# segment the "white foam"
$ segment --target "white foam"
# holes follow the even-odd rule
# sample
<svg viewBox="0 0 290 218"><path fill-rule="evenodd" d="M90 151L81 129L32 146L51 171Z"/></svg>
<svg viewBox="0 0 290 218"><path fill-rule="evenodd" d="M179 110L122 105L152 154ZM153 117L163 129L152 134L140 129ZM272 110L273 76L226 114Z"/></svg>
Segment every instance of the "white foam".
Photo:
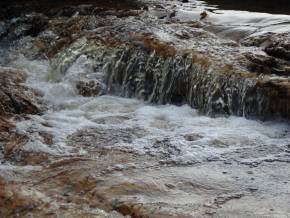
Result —
<svg viewBox="0 0 290 218"><path fill-rule="evenodd" d="M49 110L42 116L32 115L30 120L17 123L17 131L29 135L31 139L23 148L28 151L42 152L54 155L61 155L86 154L85 149L79 150L66 144L68 136L81 129L90 128L115 129L115 130L127 128L139 129L144 133L127 143L122 142L116 143L113 147L132 150L141 153L148 153L152 155L158 155L167 160L172 160L178 163L191 163L203 161L207 159L218 159L223 160L227 154L236 153L241 149L256 153L243 158L238 155L233 157L238 160L251 161L260 160L263 153L259 156L258 151L253 150L253 148L269 150L269 158L281 155L282 148L290 143L289 125L285 123L252 121L241 117L213 118L198 115L197 111L186 105L180 107L171 105L150 105L138 100L110 96L90 97L83 97L75 94L73 81L82 73L93 73L92 64L82 55L76 63L71 66L61 81L57 82L48 81L49 62L44 60L28 60L20 56L9 63L10 67L26 70L29 76L28 84L44 93L44 99L56 106L54 110ZM44 132L54 135L54 145L47 145L42 141L38 132ZM127 117L120 123L99 123L94 120L101 118L105 119L118 116ZM192 140L186 140L187 133L199 136Z"/></svg>

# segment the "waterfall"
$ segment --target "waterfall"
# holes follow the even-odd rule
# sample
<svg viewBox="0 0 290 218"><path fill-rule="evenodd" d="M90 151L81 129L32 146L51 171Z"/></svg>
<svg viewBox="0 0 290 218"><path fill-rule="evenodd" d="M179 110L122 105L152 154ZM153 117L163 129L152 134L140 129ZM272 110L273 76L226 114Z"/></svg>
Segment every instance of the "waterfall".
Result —
<svg viewBox="0 0 290 218"><path fill-rule="evenodd" d="M81 39L76 42L56 56L53 62L50 77L58 80L65 75L68 69L80 56L84 56L93 63L95 72L101 72L101 77L86 79L86 83L78 83L77 89L88 89L87 85L92 87L99 86L99 88L91 88L95 95L106 94L110 94L125 97L132 97L159 104L174 104L178 105L187 104L205 114L213 116L222 114L227 115L234 115L264 119L269 119L275 117L289 118L289 103L282 97L276 98L287 91L285 87L280 87L278 82L265 76L251 76L250 73L237 72L217 72L210 65L200 64L200 60L197 60L194 54L190 53L185 55L177 54L173 56L165 57L154 50L150 51L137 47L123 44L113 47L107 46L95 41L89 41L85 39ZM280 82L288 79L279 78ZM81 93L85 91L78 91Z"/></svg>

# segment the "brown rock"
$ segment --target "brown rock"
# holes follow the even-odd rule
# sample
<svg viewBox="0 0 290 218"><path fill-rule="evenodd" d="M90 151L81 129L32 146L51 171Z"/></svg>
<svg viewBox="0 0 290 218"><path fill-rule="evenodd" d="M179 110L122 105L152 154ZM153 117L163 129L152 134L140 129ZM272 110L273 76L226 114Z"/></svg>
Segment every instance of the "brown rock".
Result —
<svg viewBox="0 0 290 218"><path fill-rule="evenodd" d="M25 86L23 83L26 79L26 74L18 70L5 68L0 68L0 141L3 145L3 155L5 159L11 159L20 151L22 146L26 143L28 139L27 136L18 134L14 130L15 126L14 119L18 118L27 114L35 114L41 112L43 109L42 105L38 99L36 93L31 89Z"/></svg>
<svg viewBox="0 0 290 218"><path fill-rule="evenodd" d="M22 84L25 80L26 76L23 72L13 69L0 68L0 115L30 114L34 114L38 113L42 111L40 104L37 99L33 90L27 87Z"/></svg>
<svg viewBox="0 0 290 218"><path fill-rule="evenodd" d="M91 80L83 80L79 81L76 85L76 89L77 88L80 95L88 97L93 96L98 96L103 94L104 92L104 84L97 80L93 80L95 79Z"/></svg>

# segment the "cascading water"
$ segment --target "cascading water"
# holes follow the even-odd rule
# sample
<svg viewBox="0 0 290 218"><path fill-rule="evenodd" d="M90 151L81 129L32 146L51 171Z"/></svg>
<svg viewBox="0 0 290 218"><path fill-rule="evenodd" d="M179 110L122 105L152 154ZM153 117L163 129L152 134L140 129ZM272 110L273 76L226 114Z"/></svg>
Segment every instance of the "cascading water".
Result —
<svg viewBox="0 0 290 218"><path fill-rule="evenodd" d="M261 122L232 116L228 117L212 118L200 115L197 111L184 104L188 102L192 105L202 105L205 111L210 112L215 109L213 104L224 105L223 99L214 99L222 84L232 86L229 81L213 77L210 73L186 64L186 60L181 57L174 59L163 60L153 53L147 56L142 53L136 53L122 48L112 51L103 47L95 47L82 40L62 53L50 63L45 60L30 60L19 54L12 55L11 60L6 62L7 66L26 70L29 75L27 84L43 93L45 100L53 107L42 116L35 115L29 120L18 123L17 127L18 131L24 134L30 133L30 142L25 145L23 149L30 151L44 152L55 155L62 155L86 153L85 149L78 150L70 146L70 140L79 141L78 137L84 137L94 131L98 132L96 137L106 136L116 138L107 146L160 156L166 161L174 161L178 164L193 163L209 160L225 160L237 150L244 150L252 153L246 157L233 156L233 161L250 164L256 163L266 160L274 160L279 157L280 161L287 161L289 157L285 149L290 142L290 135L287 123ZM103 88L102 92L147 100L148 104L142 101L105 95L97 97L84 97L78 94L77 84L79 80L87 79L87 76L99 81ZM54 135L54 145L45 145L39 138L38 132L46 132ZM235 98L244 96L245 82L241 81L241 86L234 87L236 91L229 100L239 100ZM161 103L177 103L183 106L166 105L162 106L149 104L150 102ZM236 102L236 110L244 110ZM78 133L81 129L90 129L90 131ZM262 147L263 152L254 152ZM189 79L189 74L194 76ZM230 89L228 92L235 92Z"/></svg>
<svg viewBox="0 0 290 218"><path fill-rule="evenodd" d="M211 115L221 114L234 115L264 119L276 117L282 117L287 118L289 109L284 99L278 99L276 95L271 95L272 89L270 80L269 86L260 85L268 81L263 77L256 77L246 76L241 73L236 73L230 76L226 73L222 72L217 72L213 69L209 67L201 66L192 54L187 54L186 56L178 55L171 57L163 57L153 51L148 53L137 48L122 46L115 48L100 46L95 41L91 42L81 39L75 43L69 48L57 56L51 70L50 77L55 80L72 74L66 72L71 65L79 58L80 62L83 58L87 58L96 72L92 74L88 72L78 75L79 79L87 81L87 88L85 83L80 83L84 86L77 86L80 92L88 91L90 95L100 95L106 93L126 97L135 97L150 102L161 104L169 103L178 105L187 104L199 110L203 113ZM272 86L281 93L287 92L286 88L281 88L273 82ZM285 78L277 82L289 81ZM91 90L88 84L91 82Z"/></svg>
<svg viewBox="0 0 290 218"><path fill-rule="evenodd" d="M13 114L9 117L0 118L0 136L3 121L15 121L16 127L8 127L9 140L0 141L0 214L15 216L96 217L118 218L123 217L165 217L260 216L282 217L289 214L289 160L290 128L288 120L290 112L288 66L286 41L279 41L276 36L270 39L253 34L248 28L258 32L254 19L261 19L259 25L268 18L274 29L289 17L248 13L254 16L248 19L243 17L244 24L238 27L231 18L231 12L220 14L210 11L204 21L199 20L201 10L208 9L201 1L178 2L158 0L141 9L116 10L86 5L64 9L54 9L43 14L29 14L10 20L0 21L0 47L0 73L17 73L15 87L25 84L18 84L27 73L26 86L35 89L30 94L40 101L44 109L25 114ZM237 33L243 44L214 35L218 27ZM241 38L241 29L250 34L250 38ZM260 46L266 46L273 56L267 54ZM27 101L31 100L25 95L20 100ZM6 101L11 102L18 93ZM20 107L15 100L12 105ZM279 23L271 22L277 18Z"/></svg>

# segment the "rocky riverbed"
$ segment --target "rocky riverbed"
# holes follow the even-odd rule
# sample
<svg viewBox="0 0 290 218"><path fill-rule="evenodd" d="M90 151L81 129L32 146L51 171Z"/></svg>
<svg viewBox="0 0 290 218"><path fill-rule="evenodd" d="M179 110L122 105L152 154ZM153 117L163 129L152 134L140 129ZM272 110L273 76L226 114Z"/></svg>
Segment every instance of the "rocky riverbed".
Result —
<svg viewBox="0 0 290 218"><path fill-rule="evenodd" d="M14 4L2 3L0 27L0 217L229 217L290 217L290 164L290 97L290 63L289 28L290 16L241 11L221 10L201 1L177 1L145 0L136 2L96 1L73 1L54 4L44 1L38 3L18 1Z"/></svg>

